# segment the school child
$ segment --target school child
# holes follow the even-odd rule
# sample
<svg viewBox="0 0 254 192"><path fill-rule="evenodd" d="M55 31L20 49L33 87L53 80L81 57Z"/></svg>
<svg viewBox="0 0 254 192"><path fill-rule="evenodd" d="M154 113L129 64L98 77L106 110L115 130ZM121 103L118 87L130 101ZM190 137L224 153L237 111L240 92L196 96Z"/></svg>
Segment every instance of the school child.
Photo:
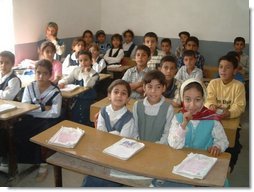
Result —
<svg viewBox="0 0 254 192"><path fill-rule="evenodd" d="M64 88L65 85L70 84L80 85L81 86L90 88L90 89L82 94L80 94L76 97L75 97L73 102L73 106L71 110L72 120L76 122L90 126L94 126L90 120L90 106L94 101L96 98L96 92L94 88L95 85L99 78L99 76L97 72L92 68L92 56L90 52L86 51L81 51L78 53L79 65L79 66L72 71L68 76L60 80L58 84L59 88Z"/></svg>
<svg viewBox="0 0 254 192"><path fill-rule="evenodd" d="M63 56L65 51L65 47L64 42L57 37L58 31L58 25L54 22L50 22L47 24L46 31L46 37L44 41L39 42L39 46L40 48L40 44L45 41L49 41L53 43L55 45L56 49L56 54L54 55L54 59L60 61L61 61L62 56Z"/></svg>
<svg viewBox="0 0 254 192"><path fill-rule="evenodd" d="M161 50L163 51L165 55L174 56L174 55L171 51L172 46L171 45L171 40L168 38L163 38L161 41Z"/></svg>
<svg viewBox="0 0 254 192"><path fill-rule="evenodd" d="M124 56L124 52L122 48L122 36L119 34L113 34L111 38L111 47L108 51L107 49L105 56L104 54L104 58L107 63L107 65L117 65L121 64L121 60L122 60Z"/></svg>
<svg viewBox="0 0 254 192"><path fill-rule="evenodd" d="M97 31L95 36L96 38L96 44L97 44L99 48L100 55L102 58L105 54L107 50L111 48L110 44L106 42L106 35L104 31L102 30L98 30L100 31Z"/></svg>
<svg viewBox="0 0 254 192"><path fill-rule="evenodd" d="M226 54L229 55L230 55L236 58L238 62L238 67L236 72L234 76L234 79L241 81L243 84L244 82L244 78L240 71L241 71L241 68L239 64L240 60L240 54L238 52L234 51L231 51Z"/></svg>
<svg viewBox="0 0 254 192"><path fill-rule="evenodd" d="M92 31L88 30L85 30L83 33L82 37L85 42L85 50L88 51L94 42L94 37Z"/></svg>
<svg viewBox="0 0 254 192"><path fill-rule="evenodd" d="M234 79L234 75L237 71L238 63L235 57L228 55L224 55L219 60L219 74L220 78L214 79L209 82L207 89L207 94L208 92L207 99L205 105L208 108L214 111L220 111L223 118L236 118L240 116L245 110L246 102L245 93L245 88L243 84L239 81ZM236 134L235 147L229 147L226 151L231 153L231 159L230 163L231 171L232 172L236 163L238 158L238 154L240 153L242 147L239 141L240 135L240 128L238 128Z"/></svg>
<svg viewBox="0 0 254 192"><path fill-rule="evenodd" d="M135 56L136 49L137 47L135 43L133 42L134 38L134 32L131 30L129 29L123 32L124 41L123 45L124 55L125 57L134 58Z"/></svg>
<svg viewBox="0 0 254 192"><path fill-rule="evenodd" d="M180 99L179 93L181 82L174 78L177 72L177 62L175 57L171 56L164 56L161 61L160 65L158 69L165 75L166 81L166 90L163 94L167 101L168 101L175 107L180 107L181 104Z"/></svg>
<svg viewBox="0 0 254 192"><path fill-rule="evenodd" d="M168 101L167 103L163 94L166 88L166 81L165 77L163 73L157 70L153 70L146 73L143 79L143 86L145 93L145 98L141 100L135 101L133 108L133 114L135 122L135 129L138 131L139 139L147 141L154 142L167 145L167 141L168 133L172 118L173 118L174 112L172 105Z"/></svg>
<svg viewBox="0 0 254 192"><path fill-rule="evenodd" d="M240 71L242 74L243 75L247 75L248 77L249 73L249 56L243 51L245 47L245 39L242 37L236 37L234 40L234 50L239 53L240 57L239 67Z"/></svg>
<svg viewBox="0 0 254 192"><path fill-rule="evenodd" d="M137 138L137 131L135 134L134 127L134 121L132 113L127 109L126 105L128 102L130 97L131 91L130 85L125 81L121 79L117 79L111 83L111 84L108 88L108 97L111 104L101 109L98 118L97 129L103 131L122 136L123 137ZM82 186L87 187L119 187L123 185L118 183L117 183L103 179L92 176L88 176L84 178Z"/></svg>
<svg viewBox="0 0 254 192"><path fill-rule="evenodd" d="M75 68L79 65L78 58L78 52L82 50L85 50L86 44L83 38L75 38L72 43L72 50L73 52L67 55L62 65L62 70L64 75L69 75L73 70Z"/></svg>
<svg viewBox="0 0 254 192"><path fill-rule="evenodd" d="M58 82L62 77L62 65L60 61L56 60L54 60L54 56L56 52L56 48L54 44L53 43L48 41L44 41L41 45L40 50L40 59L45 59L49 60L52 64L52 75L50 79L53 83L57 84Z"/></svg>
<svg viewBox="0 0 254 192"><path fill-rule="evenodd" d="M199 42L198 38L194 36L190 36L186 41L185 46L185 50L191 50L195 52L196 56L196 66L203 71L203 68L205 63L205 59L198 51L199 46ZM179 57L178 60L178 69L182 66L184 65L183 57Z"/></svg>
<svg viewBox="0 0 254 192"><path fill-rule="evenodd" d="M104 59L102 58L104 57L99 56L100 52L99 51L99 46L95 44L94 44L90 47L89 51L91 52L92 56L92 68L98 73L107 73L106 63Z"/></svg>
<svg viewBox="0 0 254 192"><path fill-rule="evenodd" d="M145 34L143 40L143 44L149 47L151 52L151 58L147 64L148 68L151 70L156 69L158 66L163 56L165 56L164 52L160 51L162 50L157 49L158 41L158 37L156 33L152 32L149 32Z"/></svg>
<svg viewBox="0 0 254 192"><path fill-rule="evenodd" d="M149 47L148 47L145 45L139 45L136 50L135 59L137 65L127 70L122 78L124 80L129 83L132 91L130 97L136 99L144 98L143 97L144 92L143 88L143 84L142 80L145 74L146 73L150 70L147 66L147 62L149 61L151 52L150 51Z"/></svg>
<svg viewBox="0 0 254 192"><path fill-rule="evenodd" d="M181 31L178 35L180 39L180 45L176 48L175 55L177 58L181 57L185 49L185 45L186 41L190 36L190 33L186 31Z"/></svg>
<svg viewBox="0 0 254 192"><path fill-rule="evenodd" d="M41 147L29 141L30 138L36 135L54 125L60 121L62 98L59 88L49 80L52 74L52 65L50 61L45 59L43 59L36 62L35 69L35 81L33 82L25 88L22 100L22 102L27 103L34 104L39 106L39 108L35 110L30 112L19 121L15 124L14 129L17 151L17 158L19 163L40 164L36 180L40 181L44 179L47 175L47 165L44 160L42 154Z"/></svg>
<svg viewBox="0 0 254 192"><path fill-rule="evenodd" d="M4 51L0 52L0 99L10 100L14 100L21 88L21 80L20 80L12 69L15 63L15 55L9 51Z"/></svg>
<svg viewBox="0 0 254 192"><path fill-rule="evenodd" d="M169 130L168 138L168 142L169 146L176 149L189 148L207 150L210 154L214 156L218 156L225 151L229 144L228 140L223 127L219 120L221 116L205 107L204 104L206 97L206 87L199 81L194 78L190 78L183 83L180 89L181 100L183 103L183 107L180 113L175 114L172 120L171 126ZM174 182L157 180L156 179L152 181L154 186L159 187L175 187L180 186L187 185Z"/></svg>
<svg viewBox="0 0 254 192"><path fill-rule="evenodd" d="M191 78L195 78L199 80L202 80L203 76L203 74L202 70L198 68L195 64L196 64L196 55L194 51L192 50L185 50L182 57L183 58L184 66L181 67L178 71L175 77L177 79L181 82L183 82L188 79Z"/></svg>

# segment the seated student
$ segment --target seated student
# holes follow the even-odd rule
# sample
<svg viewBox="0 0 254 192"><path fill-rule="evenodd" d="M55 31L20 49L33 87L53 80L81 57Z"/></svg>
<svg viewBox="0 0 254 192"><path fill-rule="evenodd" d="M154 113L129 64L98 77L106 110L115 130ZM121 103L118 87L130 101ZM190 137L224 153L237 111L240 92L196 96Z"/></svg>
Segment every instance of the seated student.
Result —
<svg viewBox="0 0 254 192"><path fill-rule="evenodd" d="M106 42L106 35L104 31L103 30L99 30L98 32L97 30L95 37L96 37L96 41L94 42L98 45L99 49L100 55L102 58L105 54L107 50L111 48L110 44Z"/></svg>
<svg viewBox="0 0 254 192"><path fill-rule="evenodd" d="M134 32L131 30L129 29L123 32L124 41L123 45L124 55L126 57L134 58L135 56L136 49L137 47L133 41L134 39Z"/></svg>
<svg viewBox="0 0 254 192"><path fill-rule="evenodd" d="M46 31L46 39L39 42L39 46L40 48L40 44L45 41L49 41L53 43L55 45L56 49L56 54L54 55L54 59L60 61L61 61L62 56L63 56L65 51L65 47L64 42L57 37L58 29L58 25L54 22L50 22L47 24Z"/></svg>
<svg viewBox="0 0 254 192"><path fill-rule="evenodd" d="M89 51L91 52L92 56L92 68L98 73L107 73L106 63L104 59L102 59L104 58L98 55L100 54L98 45L94 44L90 47Z"/></svg>
<svg viewBox="0 0 254 192"><path fill-rule="evenodd" d="M245 88L243 84L239 81L234 79L234 75L237 71L238 63L235 57L228 55L224 55L219 60L219 72L220 78L214 79L209 82L207 89L207 93L208 93L206 102L205 106L212 110L216 111L219 110L223 118L235 118L239 117L245 110L246 103L245 94ZM240 153L242 147L239 141L240 135L240 128L238 128L236 134L235 145L233 148L229 147L226 151L231 153L231 158L230 162L231 172L232 172L236 163L238 158L238 154Z"/></svg>
<svg viewBox="0 0 254 192"><path fill-rule="evenodd" d="M240 71L241 71L241 67L239 67L240 65L239 64L240 60L240 56L238 52L234 51L231 51L226 54L229 55L230 55L236 58L238 62L238 67L236 72L234 76L234 79L241 81L243 84L244 82L244 78Z"/></svg>
<svg viewBox="0 0 254 192"><path fill-rule="evenodd" d="M87 52L94 43L94 37L92 31L88 30L85 30L83 33L82 37L85 42L85 49Z"/></svg>
<svg viewBox="0 0 254 192"><path fill-rule="evenodd" d="M165 56L164 52L161 52L163 51L157 49L158 39L157 35L153 32L149 32L145 34L143 40L143 44L149 47L151 52L151 58L147 64L148 68L151 70L156 69L160 62L163 56Z"/></svg>
<svg viewBox="0 0 254 192"><path fill-rule="evenodd" d="M161 49L164 53L165 55L170 56L174 56L174 55L171 51L172 46L171 45L171 40L168 38L163 38L161 41Z"/></svg>
<svg viewBox="0 0 254 192"><path fill-rule="evenodd" d="M30 112L19 121L15 124L14 129L17 151L17 159L19 163L40 164L40 167L37 174L36 179L39 181L43 180L47 175L47 165L43 159L42 154L41 147L29 141L30 138L36 135L54 125L60 121L62 98L59 88L49 80L52 74L52 65L50 61L45 59L42 59L37 62L35 66L35 81L33 82L25 88L22 100L22 102L27 103L38 105L40 108Z"/></svg>
<svg viewBox="0 0 254 192"><path fill-rule="evenodd" d="M40 59L45 59L49 60L52 64L52 75L50 79L50 81L56 84L58 83L58 82L62 77L62 65L60 61L56 60L54 60L54 56L56 52L56 49L54 44L48 41L46 41L42 43L40 49Z"/></svg>
<svg viewBox="0 0 254 192"><path fill-rule="evenodd" d="M175 55L177 58L181 57L185 49L186 40L190 37L190 33L186 31L181 31L178 35L180 39L180 45L176 48Z"/></svg>
<svg viewBox="0 0 254 192"><path fill-rule="evenodd" d="M96 98L96 92L94 88L95 85L99 78L99 76L97 72L92 68L92 56L90 52L86 51L81 51L78 53L79 65L79 66L72 71L68 76L60 80L58 84L59 88L63 88L68 84L72 84L79 85L85 87L89 87L90 89L82 94L80 94L74 98L73 105L72 109L71 110L72 120L76 122L90 126L94 126L90 120L90 106L94 101Z"/></svg>
<svg viewBox="0 0 254 192"><path fill-rule="evenodd" d="M132 113L127 109L126 105L129 100L131 92L130 86L125 80L117 79L111 83L111 84L108 88L108 96L110 103L108 106L104 107L100 110L98 119L97 128L99 130L107 132L125 137L136 138L138 134L134 132L134 121ZM82 186L87 187L119 187L123 185L118 183L117 183L103 179L92 176L88 176L84 178Z"/></svg>
<svg viewBox="0 0 254 192"><path fill-rule="evenodd" d="M108 65L112 65L119 64L117 65L121 64L121 60L122 60L124 56L124 52L122 48L122 36L119 34L114 34L111 38L111 47L106 53L104 56L104 58Z"/></svg>
<svg viewBox="0 0 254 192"><path fill-rule="evenodd" d="M218 156L225 151L229 144L228 140L223 127L219 120L220 116L213 111L210 110L205 107L204 104L206 97L206 87L199 81L193 78L190 78L183 83L180 89L181 100L183 103L183 108L181 112L174 115L172 121L171 126L169 130L168 141L169 146L176 149L189 148L207 150L210 154L214 156ZM183 184L174 182L157 180L156 179L152 182L155 187L173 187L182 186L186 184Z"/></svg>
<svg viewBox="0 0 254 192"><path fill-rule="evenodd" d="M165 75L166 81L166 90L163 94L166 99L167 100L175 107L180 107L181 104L179 94L179 90L181 83L176 78L175 80L175 76L177 72L177 62L175 57L171 56L166 56L162 58L160 65L158 69Z"/></svg>
<svg viewBox="0 0 254 192"><path fill-rule="evenodd" d="M64 75L69 75L73 70L75 68L79 65L78 58L78 52L84 50L86 45L85 41L81 38L75 38L72 43L72 53L68 54L65 59L62 65L62 71Z"/></svg>
<svg viewBox="0 0 254 192"><path fill-rule="evenodd" d="M243 51L245 47L245 39L242 37L236 37L234 40L234 50L239 53L240 57L239 68L242 75L247 75L248 77L249 73L249 56Z"/></svg>
<svg viewBox="0 0 254 192"><path fill-rule="evenodd" d="M196 56L196 66L203 71L203 68L205 63L205 59L198 51L199 46L199 42L198 38L194 36L190 36L186 41L185 46L185 50L191 50L195 52ZM184 65L183 57L179 57L178 60L178 69L182 66Z"/></svg>
<svg viewBox="0 0 254 192"><path fill-rule="evenodd" d="M147 141L154 142L167 145L167 141L168 133L172 118L173 118L174 112L172 105L168 102L165 101L165 97L163 96L163 92L165 92L166 86L166 81L165 77L162 72L157 70L153 70L146 73L143 79L143 86L145 93L146 97L143 99L135 102L133 108L133 114L135 122L135 129L138 131L139 139Z"/></svg>
<svg viewBox="0 0 254 192"><path fill-rule="evenodd" d="M144 92L143 88L143 84L142 80L145 74L146 73L150 70L149 69L147 66L147 62L149 61L150 57L150 50L147 46L143 45L139 45L136 50L135 59L137 65L127 70L122 78L124 80L129 83L132 91L131 94L131 98L138 99L143 98L143 94Z"/></svg>
<svg viewBox="0 0 254 192"><path fill-rule="evenodd" d="M197 68L196 64L195 66L196 60L196 55L194 51L190 50L185 50L182 57L183 58L184 66L181 67L178 71L175 77L177 79L181 82L183 82L188 79L191 78L195 78L199 80L202 80L203 76L203 73L201 69Z"/></svg>

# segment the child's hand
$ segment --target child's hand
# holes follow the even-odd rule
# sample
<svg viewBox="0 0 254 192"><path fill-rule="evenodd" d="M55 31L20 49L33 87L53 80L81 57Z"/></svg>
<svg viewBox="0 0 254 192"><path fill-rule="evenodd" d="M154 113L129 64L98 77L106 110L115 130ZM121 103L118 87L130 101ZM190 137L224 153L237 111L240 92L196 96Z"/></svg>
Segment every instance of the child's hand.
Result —
<svg viewBox="0 0 254 192"><path fill-rule="evenodd" d="M211 146L213 147L208 148L208 151L211 155L216 156L220 155L221 151L219 147L215 146Z"/></svg>
<svg viewBox="0 0 254 192"><path fill-rule="evenodd" d="M210 110L215 111L216 111L217 107L217 106L213 104L212 103L209 107Z"/></svg>
<svg viewBox="0 0 254 192"><path fill-rule="evenodd" d="M62 89L66 86L65 85L64 83L60 83L59 85L58 83L58 87L61 89Z"/></svg>
<svg viewBox="0 0 254 192"><path fill-rule="evenodd" d="M221 115L223 119L225 118L229 118L230 116L230 111L227 109L223 109L223 113L222 111Z"/></svg>
<svg viewBox="0 0 254 192"><path fill-rule="evenodd" d="M47 111L51 110L51 106L45 106L45 111Z"/></svg>
<svg viewBox="0 0 254 192"><path fill-rule="evenodd" d="M181 125L182 128L185 129L189 121L192 120L192 116L191 112L185 112L183 115L183 123Z"/></svg>

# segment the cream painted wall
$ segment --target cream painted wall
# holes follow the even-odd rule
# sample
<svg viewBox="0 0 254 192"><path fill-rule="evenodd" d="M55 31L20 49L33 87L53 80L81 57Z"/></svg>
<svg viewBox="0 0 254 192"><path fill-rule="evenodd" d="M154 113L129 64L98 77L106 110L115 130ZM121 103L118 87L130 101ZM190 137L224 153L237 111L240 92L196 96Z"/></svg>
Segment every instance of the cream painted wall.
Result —
<svg viewBox="0 0 254 192"><path fill-rule="evenodd" d="M74 37L81 36L84 30L89 29L95 31L100 27L100 0L13 0L14 23L15 39L15 44L20 44L25 43L36 42L44 38L46 24L50 21L56 22L59 26L59 31L58 36L61 38Z"/></svg>
<svg viewBox="0 0 254 192"><path fill-rule="evenodd" d="M200 40L204 40L226 42L231 42L237 36L243 36L248 44L249 40L249 4L248 0L101 0L101 28L110 34L117 32L121 33L128 28L133 29L136 35L143 36L146 32L151 31L156 32L158 36L163 37L178 38L178 33L183 30L187 30L193 35L197 36Z"/></svg>

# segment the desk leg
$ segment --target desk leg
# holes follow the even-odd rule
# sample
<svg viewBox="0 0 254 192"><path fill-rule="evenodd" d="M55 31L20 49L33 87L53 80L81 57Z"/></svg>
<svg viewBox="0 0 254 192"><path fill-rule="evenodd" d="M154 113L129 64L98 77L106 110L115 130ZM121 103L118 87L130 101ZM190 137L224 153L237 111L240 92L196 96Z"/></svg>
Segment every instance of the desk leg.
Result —
<svg viewBox="0 0 254 192"><path fill-rule="evenodd" d="M54 164L53 168L54 166L54 171L55 185L57 187L62 187L62 170L60 166L55 166Z"/></svg>

